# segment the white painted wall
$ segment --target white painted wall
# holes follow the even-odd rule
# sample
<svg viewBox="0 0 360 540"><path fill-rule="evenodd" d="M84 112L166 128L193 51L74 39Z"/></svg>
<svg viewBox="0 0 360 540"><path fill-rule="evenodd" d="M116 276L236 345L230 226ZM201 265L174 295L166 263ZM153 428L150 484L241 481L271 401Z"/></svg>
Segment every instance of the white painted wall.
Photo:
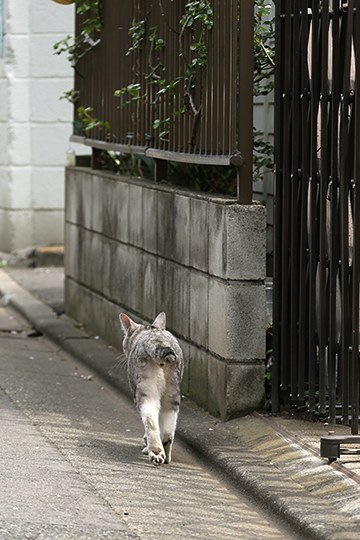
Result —
<svg viewBox="0 0 360 540"><path fill-rule="evenodd" d="M72 107L66 100L58 100L62 93L73 87L73 72L65 56L53 55L53 44L73 32L74 20L74 4L67 6L58 4L50 0L0 0L3 4L4 22L4 40L3 55L0 59L0 251L10 251L27 246L63 242L64 218L64 167L69 137L71 133Z"/></svg>

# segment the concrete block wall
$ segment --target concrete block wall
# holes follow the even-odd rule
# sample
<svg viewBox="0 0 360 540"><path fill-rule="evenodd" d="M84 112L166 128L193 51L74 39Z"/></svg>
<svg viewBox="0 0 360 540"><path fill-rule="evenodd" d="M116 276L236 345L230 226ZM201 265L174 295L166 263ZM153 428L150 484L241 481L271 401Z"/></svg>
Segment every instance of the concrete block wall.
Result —
<svg viewBox="0 0 360 540"><path fill-rule="evenodd" d="M69 137L72 131L72 106L64 100L58 99L62 94L73 87L73 72L65 56L53 56L53 44L74 31L74 5L64 6L49 0L39 0L32 2L25 0L7 0L4 4L4 43L3 56L0 61L0 251L6 251L37 244L62 242L64 226L64 168Z"/></svg>
<svg viewBox="0 0 360 540"><path fill-rule="evenodd" d="M226 419L259 406L263 398L265 343L265 275L266 211L262 205L242 206L228 199L197 194L161 185L83 168L68 168L66 183L66 312L90 329L121 349L122 335L118 320L118 312L125 311L137 320L151 322L159 311L166 311L168 327L180 340L187 362L183 391L212 413Z"/></svg>

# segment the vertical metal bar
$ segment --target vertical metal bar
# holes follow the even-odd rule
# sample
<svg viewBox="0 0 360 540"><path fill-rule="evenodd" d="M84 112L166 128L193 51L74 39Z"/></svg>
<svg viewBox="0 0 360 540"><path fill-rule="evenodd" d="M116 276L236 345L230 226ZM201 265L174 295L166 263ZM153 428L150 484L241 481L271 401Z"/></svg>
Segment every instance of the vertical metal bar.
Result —
<svg viewBox="0 0 360 540"><path fill-rule="evenodd" d="M322 45L321 72L321 135L320 196L320 221L319 225L320 241L319 279L318 284L319 290L318 294L319 304L318 309L319 319L318 323L319 339L319 403L320 411L324 414L326 405L326 351L328 343L328 326L327 289L327 263L328 253L326 223L327 223L327 193L329 180L328 121L328 66L329 44L328 34L329 30L329 3L325 2L322 9L321 32Z"/></svg>
<svg viewBox="0 0 360 540"><path fill-rule="evenodd" d="M352 359L351 374L352 378L351 393L351 430L353 435L357 435L359 427L359 322L359 304L360 282L360 252L358 239L360 234L360 87L359 83L360 71L360 23L358 12L355 17L354 45L355 49L355 143L354 178L354 231L353 254L353 288L352 293L353 299L352 328Z"/></svg>
<svg viewBox="0 0 360 540"><path fill-rule="evenodd" d="M309 301L308 286L309 288L308 271L308 231L307 227L308 217L308 188L310 172L310 138L309 134L310 126L309 112L310 106L310 86L308 60L308 47L310 18L308 14L308 0L302 0L301 5L301 115L301 129L300 133L301 149L301 202L300 223L301 227L300 232L300 266L299 301L299 392L302 396L308 386L308 345L309 323L308 311Z"/></svg>
<svg viewBox="0 0 360 540"><path fill-rule="evenodd" d="M331 176L330 199L330 229L328 233L330 238L331 249L329 279L330 294L329 309L330 318L329 341L328 366L329 404L329 412L330 422L334 423L336 414L336 368L338 339L336 322L337 308L337 284L339 263L338 246L338 132L338 111L340 94L338 73L340 61L339 48L340 13L339 6L339 0L335 0L333 5L332 28L332 86L331 109Z"/></svg>
<svg viewBox="0 0 360 540"><path fill-rule="evenodd" d="M291 369L291 394L294 400L299 394L298 390L299 384L299 356L298 352L299 328L299 257L299 231L300 227L299 218L299 186L301 185L299 172L300 166L300 146L294 142L299 140L300 118L300 57L300 0L294 0L292 16L293 32L292 61L292 86L291 90L292 98L292 134L291 163L291 201L290 228L291 232L290 241L291 265L290 272L290 349L289 354Z"/></svg>
<svg viewBox="0 0 360 540"><path fill-rule="evenodd" d="M238 129L238 135L239 149L243 158L244 162L243 166L239 169L237 192L238 199L241 204L252 204L252 190L253 138L252 134L253 126L253 67L254 63L253 52L253 47L248 45L253 43L254 21L254 0L242 0L239 4L239 25L240 39L239 62L239 72L238 76L239 84Z"/></svg>
<svg viewBox="0 0 360 540"><path fill-rule="evenodd" d="M341 330L339 360L341 367L341 390L342 416L343 422L348 423L349 379L349 350L351 335L350 297L349 240L349 191L351 175L351 169L349 170L349 124L350 74L351 51L353 28L353 0L349 0L348 9L342 11L341 40L343 72L341 78L342 85L340 111L340 139L339 143L340 151L340 228L341 262L340 270L341 286Z"/></svg>
<svg viewBox="0 0 360 540"><path fill-rule="evenodd" d="M274 181L275 185L274 202L274 254L273 305L273 355L271 399L273 412L277 412L279 408L280 372L281 356L280 344L281 342L281 294L282 290L281 286L282 280L281 276L282 260L281 238L282 224L282 188L283 182L282 159L283 146L282 143L282 103L283 45L282 0L275 0L275 55L277 60L275 66L275 109L274 122L275 176Z"/></svg>
<svg viewBox="0 0 360 540"><path fill-rule="evenodd" d="M319 177L318 173L317 138L318 133L317 126L318 110L320 93L318 61L319 53L319 15L320 5L319 0L313 0L312 5L312 29L311 52L311 132L310 173L311 173L309 194L310 198L309 205L309 254L310 258L309 263L309 324L310 328L309 337L309 404L310 410L314 410L316 402L315 398L316 386L316 365L317 361L316 352L316 306L315 302L316 296L316 276L318 260L318 223L317 208L318 186Z"/></svg>
<svg viewBox="0 0 360 540"><path fill-rule="evenodd" d="M291 216L289 211L290 199L290 177L291 173L290 164L291 118L291 57L290 53L292 45L292 37L291 2L285 2L284 7L284 40L283 44L285 55L283 66L282 116L283 123L282 127L284 150L282 156L282 215L281 248L282 252L281 271L282 282L281 287L281 382L283 390L288 389L290 383L289 378L289 368L288 363L290 350L289 313L289 277L291 261L289 250L290 248L290 228Z"/></svg>
<svg viewBox="0 0 360 540"><path fill-rule="evenodd" d="M290 274L289 274L291 261L290 254L290 214L289 210L290 194L290 148L289 143L291 135L291 60L292 34L291 11L291 3L285 1L282 14L283 34L284 38L282 42L282 46L284 51L284 58L282 66L283 74L282 73L283 83L281 99L282 101L282 143L284 146L281 165L282 169L282 206L281 210L282 214L281 245L281 305L280 310L281 314L280 375L280 383L283 391L288 390L290 382L289 377L290 372L288 364L290 355L289 304Z"/></svg>
<svg viewBox="0 0 360 540"><path fill-rule="evenodd" d="M236 94L237 87L236 86L236 73L237 51L237 28L238 8L238 4L237 0L231 0L232 7L231 18L232 23L231 26L230 55L229 60L231 67L229 74L229 85L230 89L229 98L229 111L228 136L229 143L228 150L229 156L235 153L237 149L236 144L236 105L237 101Z"/></svg>

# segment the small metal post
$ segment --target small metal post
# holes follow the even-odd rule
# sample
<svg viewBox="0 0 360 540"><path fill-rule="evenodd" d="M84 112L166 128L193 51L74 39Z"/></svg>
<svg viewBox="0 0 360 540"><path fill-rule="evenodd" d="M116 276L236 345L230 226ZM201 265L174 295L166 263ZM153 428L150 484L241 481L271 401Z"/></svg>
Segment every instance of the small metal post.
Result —
<svg viewBox="0 0 360 540"><path fill-rule="evenodd" d="M250 167L249 163L246 164L242 155L239 151L230 158L230 164L236 168L237 172L237 191L238 199L241 204L252 204L252 182L248 181L249 172L248 168ZM252 178L252 170L250 173Z"/></svg>
<svg viewBox="0 0 360 540"><path fill-rule="evenodd" d="M102 159L101 154L102 156L102 152L100 149L92 147L91 167L92 169L97 170L101 169Z"/></svg>
<svg viewBox="0 0 360 540"><path fill-rule="evenodd" d="M239 36L240 42L239 46L238 67L239 90L238 129L238 147L241 151L242 163L240 167L234 163L238 172L237 179L238 177L237 193L240 204L252 204L253 152L253 75L254 59L253 50L254 14L254 0L244 0L239 3Z"/></svg>
<svg viewBox="0 0 360 540"><path fill-rule="evenodd" d="M158 159L154 158L154 166L155 164L154 171L154 178L155 182L160 182L165 180L166 181L167 180L168 164L166 160Z"/></svg>

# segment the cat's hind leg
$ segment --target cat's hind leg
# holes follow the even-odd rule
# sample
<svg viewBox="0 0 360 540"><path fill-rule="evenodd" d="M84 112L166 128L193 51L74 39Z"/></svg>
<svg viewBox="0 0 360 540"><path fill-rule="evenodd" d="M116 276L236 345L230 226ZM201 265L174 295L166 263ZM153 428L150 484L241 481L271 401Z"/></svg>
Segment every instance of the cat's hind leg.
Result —
<svg viewBox="0 0 360 540"><path fill-rule="evenodd" d="M160 432L161 438L165 453L165 463L170 463L171 461L172 448L174 440L176 426L179 409L177 406L176 408L161 410L160 413Z"/></svg>
<svg viewBox="0 0 360 540"><path fill-rule="evenodd" d="M144 455L148 455L148 445L146 435L145 433L144 438L144 445L145 445L143 449L142 450L142 454Z"/></svg>
<svg viewBox="0 0 360 540"><path fill-rule="evenodd" d="M166 456L160 436L159 419L159 410L160 406L154 401L143 401L140 407L140 412L145 430L145 436L147 443L147 450L149 458L149 461L155 465L160 465L164 463L166 459Z"/></svg>

